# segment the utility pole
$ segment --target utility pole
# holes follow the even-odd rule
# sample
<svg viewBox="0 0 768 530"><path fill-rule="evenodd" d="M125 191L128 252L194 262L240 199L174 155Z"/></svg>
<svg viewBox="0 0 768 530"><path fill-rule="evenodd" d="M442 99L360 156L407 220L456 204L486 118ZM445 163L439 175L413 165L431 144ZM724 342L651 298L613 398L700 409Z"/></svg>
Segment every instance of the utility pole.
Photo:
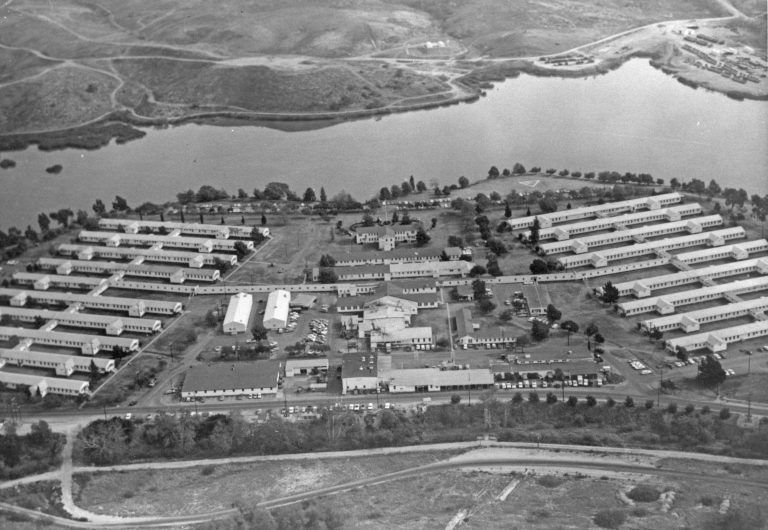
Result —
<svg viewBox="0 0 768 530"><path fill-rule="evenodd" d="M750 391L750 394L748 396L748 406L747 419L747 423L751 423L752 420L751 415L751 404L752 394Z"/></svg>
<svg viewBox="0 0 768 530"><path fill-rule="evenodd" d="M663 375L663 366L661 366L660 369L660 373L659 384L657 392L657 408L660 408L660 396L662 387Z"/></svg>
<svg viewBox="0 0 768 530"><path fill-rule="evenodd" d="M467 372L468 378L468 383L469 383L467 388L468 392L468 406L471 406L471 376L469 371Z"/></svg>

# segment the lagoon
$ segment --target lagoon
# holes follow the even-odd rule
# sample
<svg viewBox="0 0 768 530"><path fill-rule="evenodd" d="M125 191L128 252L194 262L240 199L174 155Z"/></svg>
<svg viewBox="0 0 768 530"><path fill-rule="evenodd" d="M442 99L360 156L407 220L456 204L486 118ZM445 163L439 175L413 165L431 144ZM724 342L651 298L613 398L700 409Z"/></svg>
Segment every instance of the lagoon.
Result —
<svg viewBox="0 0 768 530"><path fill-rule="evenodd" d="M172 200L177 192L207 184L235 193L239 187L249 192L272 181L284 181L300 194L308 186L324 186L330 197L343 189L362 201L374 195L381 186L399 183L413 175L415 179L452 185L463 174L471 180L482 179L491 165L511 168L514 162L581 172L607 170L643 172L665 179L715 178L723 187L742 187L750 193L768 194L768 102L738 101L701 89L695 90L650 67L646 59L634 59L606 75L583 79L522 76L498 84L479 102L349 122L320 129L292 132L257 126L228 127L191 124L172 128L148 130L147 137L124 145L111 145L96 151L69 150L45 153L34 148L2 155L18 162L15 168L0 171L0 227L36 225L37 213L67 206L88 210L96 197L108 204L117 193L134 205ZM44 168L60 163L64 170L58 175L47 174Z"/></svg>

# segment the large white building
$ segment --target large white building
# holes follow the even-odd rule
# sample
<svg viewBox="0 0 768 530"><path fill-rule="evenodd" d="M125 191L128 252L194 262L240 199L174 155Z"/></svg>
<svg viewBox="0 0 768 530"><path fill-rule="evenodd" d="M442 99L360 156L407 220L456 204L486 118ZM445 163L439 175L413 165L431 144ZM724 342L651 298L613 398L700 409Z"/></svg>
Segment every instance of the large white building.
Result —
<svg viewBox="0 0 768 530"><path fill-rule="evenodd" d="M743 227L735 227L672 238L602 250L598 251L561 257L557 260L565 269L569 269L583 266L606 267L611 261L634 258L658 252L701 245L716 246L724 245L728 241L747 237Z"/></svg>
<svg viewBox="0 0 768 530"><path fill-rule="evenodd" d="M685 204L659 210L653 210L621 215L610 217L604 217L592 220L546 228L539 231L539 240L556 239L560 241L565 240L581 234L606 230L621 230L628 226L638 224L662 221L679 221L685 216L699 215L703 212L700 204ZM530 230L524 234L527 239L530 237Z"/></svg>
<svg viewBox="0 0 768 530"><path fill-rule="evenodd" d="M400 279L426 277L437 278L441 276L453 276L466 277L475 263L462 260L454 261L441 261L394 263L389 264L340 267L333 268L339 281L351 281L382 280L387 281Z"/></svg>
<svg viewBox="0 0 768 530"><path fill-rule="evenodd" d="M122 230L126 233L133 234L146 230L156 233L163 231L172 232L177 231L182 234L211 237L222 239L226 239L230 237L251 237L253 228L245 225L223 225L215 224L141 220L129 219L101 218L99 222L99 228L106 230ZM269 235L269 227L257 227L256 229L259 234L265 237Z"/></svg>
<svg viewBox="0 0 768 530"><path fill-rule="evenodd" d="M164 247L190 249L209 254L215 250L234 252L236 243L243 243L249 251L254 248L253 241L209 238L187 237L176 235L133 234L108 232L90 231L82 230L78 236L79 240L88 243L97 243L112 247L127 246L145 246L154 247L158 245Z"/></svg>
<svg viewBox="0 0 768 530"><path fill-rule="evenodd" d="M102 330L105 334L115 336L119 335L126 331L137 333L151 334L161 331L163 323L159 320L81 313L73 310L61 311L55 311L43 309L0 306L0 317L6 315L16 320L27 322L34 322L40 319L48 321L55 321L61 325L69 327L77 327Z"/></svg>
<svg viewBox="0 0 768 530"><path fill-rule="evenodd" d="M703 349L707 349L713 352L720 352L726 350L729 344L735 343L761 337L768 335L768 321L763 320L747 324L676 338L665 341L665 345L668 351L673 352L677 352L679 348L689 352Z"/></svg>
<svg viewBox="0 0 768 530"><path fill-rule="evenodd" d="M647 331L657 330L663 332L678 329L688 333L700 330L701 325L709 323L763 313L768 310L768 298L761 297L756 299L748 300L710 308L646 320L640 322L641 328Z"/></svg>
<svg viewBox="0 0 768 530"><path fill-rule="evenodd" d="M104 286L109 284L109 279L80 276L60 275L39 273L17 272L13 274L13 278L17 284L24 285L30 285L36 290L46 290L52 287L71 289L78 289L91 290L95 288Z"/></svg>
<svg viewBox="0 0 768 530"><path fill-rule="evenodd" d="M482 390L491 388L495 385L493 375L489 369L443 370L435 368L417 368L413 369L394 369L387 372L386 379L382 381L388 388L390 393L453 391L472 389Z"/></svg>
<svg viewBox="0 0 768 530"><path fill-rule="evenodd" d="M713 286L673 293L661 296L646 298L619 303L616 307L621 316L631 316L652 311L656 311L662 315L674 313L676 308L680 306L720 299L730 294L736 295L768 289L768 276L756 277Z"/></svg>
<svg viewBox="0 0 768 530"><path fill-rule="evenodd" d="M725 259L743 260L749 258L750 255L768 251L768 242L764 239L741 242L740 243L676 254L674 259L688 265L716 260Z"/></svg>
<svg viewBox="0 0 768 530"><path fill-rule="evenodd" d="M659 195L602 204L541 214L537 216L531 216L507 220L508 225L514 230L530 228L538 216L541 228L548 228L557 223L564 223L586 218L604 216L640 210L657 210L681 202L682 197L678 192L669 194Z"/></svg>
<svg viewBox="0 0 768 530"><path fill-rule="evenodd" d="M253 303L253 299L252 295L244 293L238 293L231 297L223 323L223 332L232 334L245 333L247 330Z"/></svg>
<svg viewBox="0 0 768 530"><path fill-rule="evenodd" d="M745 274L756 273L768 275L768 257L747 260L711 266L674 273L624 282L615 284L620 296L633 295L638 298L650 296L654 290L669 288L699 282L703 279L714 279Z"/></svg>
<svg viewBox="0 0 768 530"><path fill-rule="evenodd" d="M369 334L371 351L381 348L388 351L393 348L412 347L415 349L432 349L433 345L433 332L432 328L428 326L422 327L405 327L401 328L385 327L370 330Z"/></svg>
<svg viewBox="0 0 768 530"><path fill-rule="evenodd" d="M106 336L101 336L73 333L66 333L39 329L17 328L0 326L0 340L8 340L12 337L17 337L21 340L27 340L31 343L49 346L79 349L83 355L93 355L103 350L109 352L115 347L120 347L129 352L137 351L139 347L139 340Z"/></svg>
<svg viewBox="0 0 768 530"><path fill-rule="evenodd" d="M38 265L45 270L54 270L61 275L66 275L72 272L91 274L119 274L125 276L136 276L166 280L178 284L183 283L187 280L202 282L214 282L220 279L220 271L216 269L210 269L141 264L137 263L120 263L84 260L73 260L53 258L39 258Z"/></svg>
<svg viewBox="0 0 768 530"><path fill-rule="evenodd" d="M286 328L287 327L291 296L289 292L284 290L275 290L269 294L264 312L263 325L265 328L274 330Z"/></svg>
<svg viewBox="0 0 768 530"><path fill-rule="evenodd" d="M617 231L561 241L546 243L539 245L539 252L545 255L566 252L573 252L577 254L583 254L595 247L611 245L633 241L643 241L647 238L664 236L684 232L692 234L701 233L703 230L723 225L723 221L720 214L684 220Z"/></svg>

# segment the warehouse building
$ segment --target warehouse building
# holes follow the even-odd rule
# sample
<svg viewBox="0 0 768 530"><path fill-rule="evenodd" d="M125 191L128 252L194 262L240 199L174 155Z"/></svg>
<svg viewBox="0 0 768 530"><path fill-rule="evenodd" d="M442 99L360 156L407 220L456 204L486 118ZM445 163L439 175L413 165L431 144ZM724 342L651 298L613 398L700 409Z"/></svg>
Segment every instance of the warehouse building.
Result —
<svg viewBox="0 0 768 530"><path fill-rule="evenodd" d="M225 225L213 224L157 221L126 219L102 218L99 222L99 227L103 230L122 230L126 233L135 234L143 230L155 233L163 231L172 232L177 231L182 234L211 237L225 239L232 237L240 237L247 238L252 237L253 227L242 225ZM255 228L260 235L265 237L269 236L269 228L260 226Z"/></svg>
<svg viewBox="0 0 768 530"><path fill-rule="evenodd" d="M237 256L233 254L209 253L200 253L196 252L128 247L114 247L68 244L61 244L57 249L58 254L66 256L75 257L80 260L90 260L94 258L109 259L140 260L138 261L184 264L193 268L200 268L204 266L215 266L222 262L234 266L237 262Z"/></svg>
<svg viewBox="0 0 768 530"><path fill-rule="evenodd" d="M155 301L155 300L100 296L94 296L86 294L29 291L17 289L0 288L0 298L9 298L11 306L20 307L26 305L28 299L39 304L61 306L78 304L84 308L112 311L120 311L127 312L129 316L142 317L146 312L169 315L181 313L182 309L182 302Z"/></svg>
<svg viewBox="0 0 768 530"><path fill-rule="evenodd" d="M17 328L0 326L0 340L8 340L12 337L16 337L23 341L26 339L33 344L78 349L85 355L94 355L100 351L111 352L114 347L119 347L128 352L139 351L139 340L105 336L100 336L72 333L66 333L39 329Z"/></svg>
<svg viewBox="0 0 768 530"><path fill-rule="evenodd" d="M329 361L327 357L323 356L303 356L301 357L290 357L285 362L285 373L286 377L292 377L317 374L322 373L327 373L329 369Z"/></svg>
<svg viewBox="0 0 768 530"><path fill-rule="evenodd" d="M279 361L269 360L234 363L215 363L208 365L200 365L191 367L186 373L181 392L182 399L190 399L210 397L251 395L256 396L277 395L281 365Z"/></svg>
<svg viewBox="0 0 768 530"><path fill-rule="evenodd" d="M557 262L567 269L585 266L605 267L613 261L633 258L658 252L701 245L718 246L724 245L728 241L746 237L746 233L741 226L731 228L661 240L631 245L583 254L571 255L558 258Z"/></svg>
<svg viewBox="0 0 768 530"><path fill-rule="evenodd" d="M336 266L377 265L387 265L393 263L401 263L431 261L441 261L443 258L443 250L432 248L422 248L414 249L406 248L404 249L394 249L385 253L373 251L351 252L339 252L331 254Z"/></svg>
<svg viewBox="0 0 768 530"><path fill-rule="evenodd" d="M64 311L53 311L44 309L13 307L0 307L0 317L7 315L13 319L25 322L34 322L39 319L54 321L63 326L72 327L77 327L102 330L108 335L117 336L126 331L136 333L152 334L161 331L162 325L160 320L89 314L70 310Z"/></svg>
<svg viewBox="0 0 768 530"><path fill-rule="evenodd" d="M768 275L714 286L710 286L657 297L653 297L619 303L616 307L620 315L626 317L656 310L660 315L675 313L676 307L720 299L729 294L737 295L747 293L760 291L768 288Z"/></svg>
<svg viewBox="0 0 768 530"><path fill-rule="evenodd" d="M192 249L204 253L210 253L215 250L222 251L235 252L235 245L242 242L249 251L254 248L253 241L247 240L211 239L191 237L137 234L85 231L80 232L78 236L79 240L88 243L97 243L112 247L127 246L145 246L154 247L158 245L163 247Z"/></svg>
<svg viewBox="0 0 768 530"><path fill-rule="evenodd" d="M214 282L220 279L220 271L216 269L206 269L198 268L161 266L131 263L118 263L98 261L57 259L58 258L40 258L37 263L43 270L54 270L61 275L65 275L74 272L90 274L121 274L127 276L136 276L167 280L173 283L181 284L188 280L202 282Z"/></svg>
<svg viewBox="0 0 768 530"><path fill-rule="evenodd" d="M378 371L377 356L373 354L347 353L342 360L342 394L345 395L349 393L362 393L377 392L378 388Z"/></svg>
<svg viewBox="0 0 768 530"><path fill-rule="evenodd" d="M669 288L699 282L703 279L714 279L745 274L756 273L768 275L768 258L758 258L749 260L712 266L636 280L615 284L620 296L633 295L638 298L650 296L654 290ZM602 287L595 289L597 295L602 295Z"/></svg>
<svg viewBox="0 0 768 530"><path fill-rule="evenodd" d="M457 346L467 349L468 347L477 348L504 348L513 347L516 343L516 338L506 333L502 327L495 329L481 329L481 325L472 323L471 312L469 309L463 308L455 316L455 324L451 327L455 330L454 339Z"/></svg>
<svg viewBox="0 0 768 530"><path fill-rule="evenodd" d="M768 251L768 242L764 238L759 240L747 241L740 243L676 254L675 259L683 263L690 265L698 263L723 259L730 259L741 260L748 259L750 255Z"/></svg>
<svg viewBox="0 0 768 530"><path fill-rule="evenodd" d="M57 376L69 377L75 372L90 373L92 363L101 374L115 371L115 360L95 357L85 357L16 349L0 349L0 358L8 365L54 370Z"/></svg>
<svg viewBox="0 0 768 530"><path fill-rule="evenodd" d="M372 265L341 267L335 267L334 271L339 281L347 282L352 281L381 280L388 281L396 279L400 279L426 277L437 278L441 276L453 276L466 277L474 264L463 260L456 261L415 262L407 263L394 263L387 265ZM313 280L318 281L319 269L315 268L313 272Z"/></svg>
<svg viewBox="0 0 768 530"><path fill-rule="evenodd" d="M369 333L370 345L371 350L377 350L379 349L389 351L393 349L408 347L420 350L433 349L433 332L431 327L426 326L424 327L407 327L398 329L389 327L384 327L377 329L371 329Z"/></svg>
<svg viewBox="0 0 768 530"><path fill-rule="evenodd" d="M440 306L440 298L437 293L436 285L432 279L425 282L417 281L392 281L379 285L372 294L340 297L337 301L337 311L341 313L356 312L361 312L368 308L379 306L397 307L412 314L416 314L419 309L433 309Z"/></svg>
<svg viewBox="0 0 768 530"><path fill-rule="evenodd" d="M667 350L673 353L682 350L686 352L690 352L702 349L707 349L714 353L725 351L730 344L761 337L768 335L768 321L763 320L747 324L693 335L666 340L665 345Z"/></svg>
<svg viewBox="0 0 768 530"><path fill-rule="evenodd" d="M679 193L666 194L590 206L541 214L537 216L531 216L508 220L507 224L514 230L529 228L533 225L534 219L538 217L541 228L549 228L558 223L564 223L587 218L613 215L626 212L634 212L638 210L658 210L683 201Z"/></svg>
<svg viewBox="0 0 768 530"><path fill-rule="evenodd" d="M239 293L231 296L230 300L223 323L223 332L231 334L245 333L248 329L248 325L252 308L253 300L252 295L244 293Z"/></svg>
<svg viewBox="0 0 768 530"><path fill-rule="evenodd" d="M414 369L394 369L387 372L386 377L382 382L388 389L390 393L436 392L441 391L482 390L493 388L494 384L493 376L489 369L442 370L435 368L418 368Z"/></svg>
<svg viewBox="0 0 768 530"><path fill-rule="evenodd" d="M6 387L11 389L22 388L26 390L30 395L44 397L49 393L74 396L87 394L89 391L89 385L87 381L49 377L40 377L40 376L0 371L0 382Z"/></svg>
<svg viewBox="0 0 768 530"><path fill-rule="evenodd" d="M648 332L655 330L663 332L679 329L687 333L698 331L703 324L757 314L765 313L768 309L768 296L755 299L732 303L726 305L646 320L640 322L641 329Z"/></svg>
<svg viewBox="0 0 768 530"><path fill-rule="evenodd" d="M539 230L539 240L555 239L559 241L565 240L584 233L608 230L620 230L627 226L638 224L665 221L679 221L686 216L699 215L703 212L699 204L684 204L677 206L656 210L646 211L609 217L605 217L587 221L548 228ZM530 239L530 231L526 231L523 236Z"/></svg>
<svg viewBox="0 0 768 530"><path fill-rule="evenodd" d="M263 324L265 328L274 330L283 329L287 327L290 304L291 296L289 292L284 290L275 290L269 294L264 311Z"/></svg>
<svg viewBox="0 0 768 530"><path fill-rule="evenodd" d="M538 251L544 255L548 255L565 252L573 252L577 254L587 253L591 248L635 241L643 241L647 238L657 237L684 232L695 234L703 232L703 230L721 226L723 221L720 215L712 215L662 224L647 226L584 237L580 238L541 244Z"/></svg>

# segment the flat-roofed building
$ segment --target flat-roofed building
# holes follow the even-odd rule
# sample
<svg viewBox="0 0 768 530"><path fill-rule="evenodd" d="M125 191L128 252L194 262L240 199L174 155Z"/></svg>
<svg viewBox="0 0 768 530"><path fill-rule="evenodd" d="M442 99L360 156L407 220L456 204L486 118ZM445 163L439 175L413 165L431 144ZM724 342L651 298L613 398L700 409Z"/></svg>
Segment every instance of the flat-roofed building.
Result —
<svg viewBox="0 0 768 530"><path fill-rule="evenodd" d="M394 249L385 253L373 251L337 252L331 254L337 266L374 265L385 265L393 263L422 262L425 261L440 261L443 257L444 250L437 248L419 248L415 249L407 248L402 249Z"/></svg>
<svg viewBox="0 0 768 530"><path fill-rule="evenodd" d="M84 230L80 232L78 236L79 240L88 243L96 243L114 247L125 246L148 246L153 247L159 244L163 247L192 249L204 253L210 253L215 250L222 251L235 252L237 243L243 243L249 251L254 248L253 241L247 240L213 239L169 235L137 234L88 231Z"/></svg>
<svg viewBox="0 0 768 530"><path fill-rule="evenodd" d="M587 221L556 226L549 228L541 229L539 233L539 240L556 239L560 241L565 240L581 234L606 230L618 230L631 225L664 221L679 221L686 216L699 215L703 212L700 204L685 204L659 210L653 210L621 215L610 217L604 217ZM530 230L523 233L526 238L530 238Z"/></svg>
<svg viewBox="0 0 768 530"><path fill-rule="evenodd" d="M231 237L251 237L253 228L249 226L235 225L223 225L215 224L141 220L129 219L101 218L99 222L99 228L106 230L123 230L127 233L138 233L143 230L158 233L164 231L178 231L182 234L199 235L224 239ZM256 227L257 232L264 237L269 236L269 227Z"/></svg>
<svg viewBox="0 0 768 530"><path fill-rule="evenodd" d="M191 399L202 397L251 395L273 395L277 394L281 362L272 360L261 360L263 361L232 363L216 363L191 367L186 373L181 392L182 399Z"/></svg>
<svg viewBox="0 0 768 530"><path fill-rule="evenodd" d="M225 317L223 323L223 332L231 334L245 333L248 329L248 325L252 308L253 300L252 295L244 293L239 293L231 296Z"/></svg>
<svg viewBox="0 0 768 530"><path fill-rule="evenodd" d="M385 327L378 329L371 329L369 333L370 344L371 350L380 349L388 350L406 347L411 347L415 349L433 349L433 331L431 327L427 326L421 327L407 327L398 329L390 327Z"/></svg>
<svg viewBox="0 0 768 530"><path fill-rule="evenodd" d="M233 267L237 262L237 256L233 254L211 253L201 253L190 251L128 247L114 247L68 244L61 244L57 249L58 254L65 256L75 257L80 260L89 260L94 258L109 259L119 259L132 260L141 259L146 262L174 263L181 264L194 268L200 268L204 266L215 266L219 263L227 263Z"/></svg>
<svg viewBox="0 0 768 530"><path fill-rule="evenodd" d="M342 363L342 394L376 392L378 388L378 367L376 354L370 353L348 353L343 356Z"/></svg>
<svg viewBox="0 0 768 530"><path fill-rule="evenodd" d="M519 287L528 306L530 315L545 315L547 311L547 307L552 303L547 288L543 285L537 282L529 284L523 284Z"/></svg>
<svg viewBox="0 0 768 530"><path fill-rule="evenodd" d="M376 225L368 227L360 226L355 229L355 240L357 244L375 243L378 244L380 250L390 251L395 248L396 243L412 243L416 241L416 236L422 225L417 222L406 225Z"/></svg>
<svg viewBox="0 0 768 530"><path fill-rule="evenodd" d="M72 333L67 333L34 329L0 326L0 340L7 340L13 337L17 337L21 340L27 339L33 343L52 346L79 349L83 355L94 355L100 351L111 351L115 347L119 347L129 352L138 351L140 343L138 339L130 339L106 336L100 336Z"/></svg>
<svg viewBox="0 0 768 530"><path fill-rule="evenodd" d="M293 308L301 310L310 310L317 300L317 296L313 294L305 293L299 293L295 294L291 293L290 308Z"/></svg>
<svg viewBox="0 0 768 530"><path fill-rule="evenodd" d="M149 334L158 332L162 330L162 322L158 320L90 314L70 310L60 311L33 308L11 307L0 307L0 316L8 315L11 319L27 322L35 322L39 319L54 320L60 325L70 327L79 327L91 329L101 329L108 335L118 336L124 331Z"/></svg>
<svg viewBox="0 0 768 530"><path fill-rule="evenodd" d="M415 368L413 369L394 369L387 372L386 379L382 381L388 388L390 393L403 393L449 391L472 389L482 390L492 388L494 384L493 373L488 369L444 370L433 368Z"/></svg>
<svg viewBox="0 0 768 530"><path fill-rule="evenodd" d="M182 302L174 302L116 297L96 296L85 294L31 291L18 289L0 288L0 298L9 298L12 306L20 307L26 305L27 301L31 300L37 303L46 305L63 306L78 304L83 308L126 312L131 316L140 317L148 312L168 315L179 314L182 310Z"/></svg>
<svg viewBox="0 0 768 530"><path fill-rule="evenodd" d="M451 327L456 331L454 335L456 344L465 349L469 347L474 348L500 348L513 347L516 343L516 338L511 335L501 327L497 328L485 328L472 322L470 309L463 308L455 316L455 325Z"/></svg>
<svg viewBox="0 0 768 530"><path fill-rule="evenodd" d="M275 330L287 327L290 304L291 296L289 292L284 290L275 290L269 294L264 311L263 324L265 328Z"/></svg>
<svg viewBox="0 0 768 530"><path fill-rule="evenodd" d="M663 332L679 329L687 333L698 331L703 324L768 312L768 297L761 297L756 299L748 300L710 308L641 321L641 329L649 332L655 330Z"/></svg>
<svg viewBox="0 0 768 530"><path fill-rule="evenodd" d="M6 365L11 365L54 370L57 376L69 377L75 372L90 373L92 363L100 373L112 372L115 368L115 360L96 357L85 357L17 349L0 349L0 359L4 360Z"/></svg>
<svg viewBox="0 0 768 530"><path fill-rule="evenodd" d="M749 256L754 254L768 251L768 242L764 238L759 240L747 241L734 244L682 253L675 254L676 260L689 265L693 264L722 259L744 260L749 258Z"/></svg>
<svg viewBox="0 0 768 530"><path fill-rule="evenodd" d="M534 219L538 217L541 228L548 228L558 223L565 223L575 220L641 210L657 210L681 202L683 197L678 193L668 193L670 194L659 195L621 201L611 202L603 204L565 210L513 219L507 221L508 225L514 230L529 228L533 225Z"/></svg>
<svg viewBox="0 0 768 530"><path fill-rule="evenodd" d="M78 289L91 290L101 286L108 285L108 280L104 278L98 278L88 277L37 273L19 272L13 273L13 278L18 285L30 285L36 290L46 290L51 287L71 289Z"/></svg>
<svg viewBox="0 0 768 530"><path fill-rule="evenodd" d="M89 393L89 385L87 381L49 377L8 372L0 370L0 383L11 389L20 388L26 389L30 395L45 397L48 393L75 396Z"/></svg>
<svg viewBox="0 0 768 530"><path fill-rule="evenodd" d="M724 245L728 241L747 237L743 227L735 227L649 242L630 245L582 254L570 255L558 258L558 263L562 265L565 269L569 269L583 266L606 267L611 261L634 258L654 253L701 245L718 246Z"/></svg>
<svg viewBox="0 0 768 530"><path fill-rule="evenodd" d="M620 296L633 295L638 298L650 296L654 290L669 288L699 282L703 279L714 279L745 274L756 273L768 275L768 258L758 258L753 259L683 271L676 273L629 281L615 284ZM597 294L602 294L602 287L595 289Z"/></svg>
<svg viewBox="0 0 768 530"><path fill-rule="evenodd" d="M730 344L761 337L768 335L768 321L763 320L747 324L725 328L707 332L670 339L664 342L666 349L671 352L676 352L681 349L686 352L690 352L702 349L707 349L713 352L718 352L725 351Z"/></svg>
<svg viewBox="0 0 768 530"><path fill-rule="evenodd" d="M678 221L623 230L618 230L613 232L542 244L538 247L541 254L548 255L565 252L573 252L577 254L583 254L596 247L616 244L685 232L692 234L700 233L707 229L722 226L723 221L720 215L712 215Z"/></svg>
<svg viewBox="0 0 768 530"><path fill-rule="evenodd" d="M67 274L72 271L81 273L100 274L121 274L125 276L133 276L146 277L166 280L178 284L183 283L187 280L203 282L214 282L220 279L220 271L216 269L210 269L183 267L177 267L130 263L119 263L83 260L68 260L56 258L40 258L37 263L43 270L54 270L61 274Z"/></svg>
<svg viewBox="0 0 768 530"><path fill-rule="evenodd" d="M305 375L310 375L322 373L327 373L329 368L329 361L327 357L323 356L304 356L300 357L290 357L285 362L285 373L286 377L293 377Z"/></svg>
<svg viewBox="0 0 768 530"><path fill-rule="evenodd" d="M768 275L760 277L737 281L674 293L662 296L652 297L623 302L616 305L618 311L621 316L631 316L652 311L656 311L662 315L674 313L677 307L697 303L720 299L730 294L735 295L760 291L768 289Z"/></svg>

